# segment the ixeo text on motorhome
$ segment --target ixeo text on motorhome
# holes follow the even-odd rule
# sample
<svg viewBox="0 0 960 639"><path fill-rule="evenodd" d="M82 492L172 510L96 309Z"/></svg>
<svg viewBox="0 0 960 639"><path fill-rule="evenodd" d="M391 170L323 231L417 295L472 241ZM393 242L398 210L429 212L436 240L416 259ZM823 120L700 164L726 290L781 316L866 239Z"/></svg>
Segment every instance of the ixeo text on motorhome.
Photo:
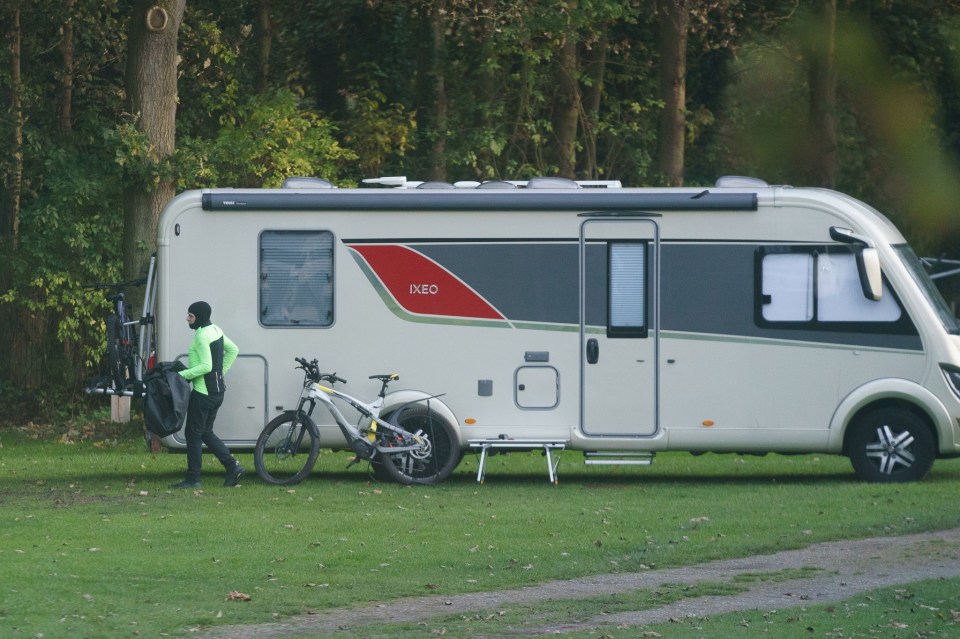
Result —
<svg viewBox="0 0 960 639"><path fill-rule="evenodd" d="M857 475L876 482L921 479L937 457L960 455L960 339L957 321L904 238L881 213L850 197L828 190L767 185L759 180L726 177L710 188L622 188L619 183L537 179L525 182L418 183L383 177L362 188L335 188L321 180L293 179L283 189L215 189L185 192L169 202L160 220L156 266L156 350L159 361L183 359L191 337L183 315L191 301L205 299L242 352L227 379L228 393L217 423L220 436L233 448L253 447L265 423L296 406L301 381L293 359L305 356L350 380L350 393L373 396L379 386L370 374L399 373L403 386L429 392L456 434L456 451L537 448L583 451L587 463L644 463L659 451L766 453L829 453L849 456ZM345 448L341 430L331 421L318 424L322 447ZM410 390L387 395L385 408L408 401ZM182 433L164 439L169 447L183 447Z"/></svg>

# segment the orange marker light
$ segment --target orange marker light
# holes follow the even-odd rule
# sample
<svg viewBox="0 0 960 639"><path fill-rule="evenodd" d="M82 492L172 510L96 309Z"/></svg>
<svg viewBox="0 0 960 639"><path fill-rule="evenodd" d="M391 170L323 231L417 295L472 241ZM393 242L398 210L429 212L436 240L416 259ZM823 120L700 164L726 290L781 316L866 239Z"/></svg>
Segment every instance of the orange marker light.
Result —
<svg viewBox="0 0 960 639"><path fill-rule="evenodd" d="M711 427L714 425L714 421L710 420L706 420L701 424L706 427Z"/></svg>
<svg viewBox="0 0 960 639"><path fill-rule="evenodd" d="M464 423L468 425L472 425L476 423L476 420L473 418L468 418L464 420Z"/></svg>

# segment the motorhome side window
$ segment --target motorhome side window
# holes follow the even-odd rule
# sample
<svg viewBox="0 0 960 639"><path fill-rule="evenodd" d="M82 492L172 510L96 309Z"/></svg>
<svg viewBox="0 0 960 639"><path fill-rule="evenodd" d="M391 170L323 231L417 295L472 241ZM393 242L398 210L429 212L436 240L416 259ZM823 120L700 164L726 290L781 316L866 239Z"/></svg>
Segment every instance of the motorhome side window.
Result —
<svg viewBox="0 0 960 639"><path fill-rule="evenodd" d="M903 315L901 308L885 281L880 301L872 301L863 294L855 250L847 247L820 246L816 247L763 247L757 251L759 290L757 320L760 325L794 325L805 328L814 328L819 325L833 329L862 324L897 323Z"/></svg>
<svg viewBox="0 0 960 639"><path fill-rule="evenodd" d="M646 243L632 242L630 243L609 243L608 248L608 321L607 332L609 337L647 337L646 308Z"/></svg>
<svg viewBox="0 0 960 639"><path fill-rule="evenodd" d="M333 322L333 234L327 231L265 231L260 235L259 258L259 293L260 323L265 326L288 326L319 327L330 326Z"/></svg>

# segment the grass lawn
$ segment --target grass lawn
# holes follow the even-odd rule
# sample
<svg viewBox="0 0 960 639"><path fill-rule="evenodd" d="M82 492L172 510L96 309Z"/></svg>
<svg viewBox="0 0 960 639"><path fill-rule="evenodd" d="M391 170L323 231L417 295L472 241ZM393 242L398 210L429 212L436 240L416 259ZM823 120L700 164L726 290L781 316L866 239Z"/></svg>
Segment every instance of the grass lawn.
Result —
<svg viewBox="0 0 960 639"><path fill-rule="evenodd" d="M490 458L485 485L475 484L476 458L469 454L452 477L441 486L425 488L376 483L361 466L345 471L348 454L323 453L312 477L290 489L263 484L253 472L252 454L239 455L251 473L238 488L222 488L223 471L212 456L205 456L204 491L168 491L167 485L181 478L187 460L181 455L147 453L136 425L107 437L94 431L40 436L10 428L0 431L0 636L13 638L60 637L83 638L182 636L209 625L267 621L306 611L415 595L491 590L586 575L673 566L799 547L819 541L924 531L960 526L956 497L960 460L938 461L925 481L904 485L874 485L857 482L846 459L826 456L765 457L660 455L652 467L586 467L577 453L563 453L557 488L547 484L544 459L538 454L518 453ZM231 601L230 593L243 593L249 601Z"/></svg>

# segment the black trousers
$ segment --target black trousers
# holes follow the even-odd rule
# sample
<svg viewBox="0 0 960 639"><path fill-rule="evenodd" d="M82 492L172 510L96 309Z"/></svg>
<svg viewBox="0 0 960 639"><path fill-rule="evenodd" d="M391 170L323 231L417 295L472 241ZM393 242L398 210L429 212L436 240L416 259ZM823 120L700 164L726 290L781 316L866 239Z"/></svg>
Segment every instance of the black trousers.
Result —
<svg viewBox="0 0 960 639"><path fill-rule="evenodd" d="M219 409L224 399L223 393L207 395L194 391L190 395L185 431L187 450L187 466L186 481L199 481L202 464L203 444L211 451L225 468L231 468L236 462L227 447L213 431L214 423Z"/></svg>

